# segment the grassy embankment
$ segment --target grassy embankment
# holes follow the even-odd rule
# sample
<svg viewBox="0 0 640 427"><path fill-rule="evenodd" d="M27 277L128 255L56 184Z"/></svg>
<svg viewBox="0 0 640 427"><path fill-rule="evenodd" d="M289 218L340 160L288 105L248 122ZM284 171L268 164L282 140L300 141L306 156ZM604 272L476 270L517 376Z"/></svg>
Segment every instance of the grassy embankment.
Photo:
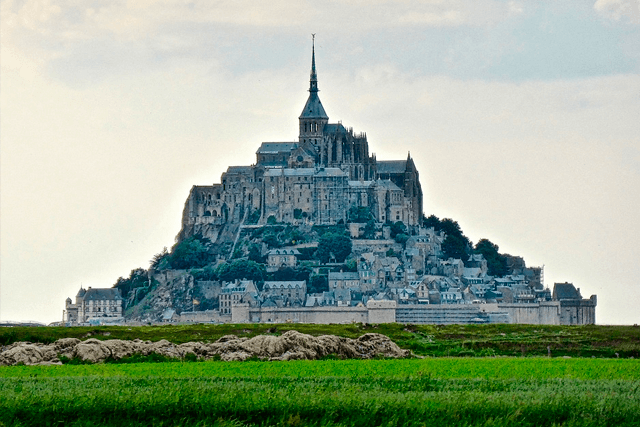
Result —
<svg viewBox="0 0 640 427"><path fill-rule="evenodd" d="M275 325L254 324L228 325L185 325L130 327L40 327L0 328L0 346L19 341L50 343L64 337L111 339L139 339L155 341L166 339L176 344L191 341L214 341L227 334L250 337L264 333L279 334L292 329L313 335L332 334L354 338L368 332L377 332L388 336L402 348L410 349L419 355L436 356L491 356L495 355L518 356L547 356L549 348L553 357L565 356L582 357L627 358L631 357L640 358L640 328L632 326L598 326L496 325L414 325L392 324L372 325L360 324L338 325L282 324Z"/></svg>
<svg viewBox="0 0 640 427"><path fill-rule="evenodd" d="M429 358L405 360L261 362L226 362L82 365L78 366L21 366L0 368L0 425L13 426L58 425L79 426L177 426L426 426L640 426L640 360L535 358Z"/></svg>

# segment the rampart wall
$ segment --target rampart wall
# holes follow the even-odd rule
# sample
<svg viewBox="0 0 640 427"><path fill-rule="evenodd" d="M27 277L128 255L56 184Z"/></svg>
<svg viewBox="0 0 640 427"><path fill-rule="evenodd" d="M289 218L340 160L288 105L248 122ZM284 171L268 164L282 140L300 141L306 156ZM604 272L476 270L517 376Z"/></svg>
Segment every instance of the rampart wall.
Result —
<svg viewBox="0 0 640 427"><path fill-rule="evenodd" d="M594 324L596 301L591 300L554 301L526 304L431 305L425 304L397 305L395 301L369 301L366 307L340 307L332 306L284 308L274 307L251 307L246 302L232 305L231 315L221 315L215 310L199 312L183 312L180 320L184 322L257 323L307 323L314 324L345 323L381 323L438 324L503 323L553 325Z"/></svg>

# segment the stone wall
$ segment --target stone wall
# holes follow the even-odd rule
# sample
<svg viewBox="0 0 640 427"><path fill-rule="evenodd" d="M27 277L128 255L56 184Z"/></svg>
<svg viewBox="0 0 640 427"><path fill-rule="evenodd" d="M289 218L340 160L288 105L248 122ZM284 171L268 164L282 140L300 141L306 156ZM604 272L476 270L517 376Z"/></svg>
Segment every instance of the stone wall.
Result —
<svg viewBox="0 0 640 427"><path fill-rule="evenodd" d="M182 323L227 323L231 322L231 315L221 315L218 310L206 310L204 311L186 312L182 312L179 321Z"/></svg>
<svg viewBox="0 0 640 427"><path fill-rule="evenodd" d="M249 311L250 321L256 323L304 323L319 324L342 323L369 323L368 309L365 307L345 307L323 306L320 307L280 308L251 308ZM237 307L232 307L232 311Z"/></svg>
<svg viewBox="0 0 640 427"><path fill-rule="evenodd" d="M246 303L239 303L232 306L230 315L220 315L217 310L197 312L183 312L179 321L186 322L254 323L304 323L319 324L342 323L379 323L442 324L500 323L554 325L595 324L595 301L592 299L572 301L563 300L528 304L465 304L453 305L427 304L399 305L394 301L386 300L378 301L370 300L365 307L340 307L332 306L285 308L271 307L265 308L251 307Z"/></svg>

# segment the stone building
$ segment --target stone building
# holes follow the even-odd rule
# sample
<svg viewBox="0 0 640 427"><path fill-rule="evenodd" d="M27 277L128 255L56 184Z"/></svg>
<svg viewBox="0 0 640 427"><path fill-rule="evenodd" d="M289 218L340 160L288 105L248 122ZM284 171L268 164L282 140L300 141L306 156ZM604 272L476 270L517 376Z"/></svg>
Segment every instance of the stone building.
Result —
<svg viewBox="0 0 640 427"><path fill-rule="evenodd" d="M115 288L95 288L89 287L85 290L82 286L76 296L76 303L73 304L71 298L67 298L65 306L66 314L66 322L72 324L81 324L88 323L92 321L101 322L110 322L123 320L123 299L120 295L120 291Z"/></svg>
<svg viewBox="0 0 640 427"><path fill-rule="evenodd" d="M254 282L249 280L238 280L233 282L224 284L219 297L219 313L225 315L231 315L231 307L237 304L245 303L251 306L258 306L258 290Z"/></svg>
<svg viewBox="0 0 640 427"><path fill-rule="evenodd" d="M263 287L262 296L264 299L281 300L283 306L301 306L305 303L307 291L306 281L265 281Z"/></svg>
<svg viewBox="0 0 640 427"><path fill-rule="evenodd" d="M220 184L193 187L185 204L180 239L199 233L215 241L227 229L243 222L249 216L258 217L258 225L274 220L290 224L304 223L328 225L346 221L350 207L368 207L377 223L402 221L409 226L418 226L423 210L423 197L417 169L410 155L404 160L378 161L375 155L370 153L366 133L357 133L339 123L331 123L319 98L318 80L315 63L315 49L313 45L309 92L307 101L298 119L299 133L297 141L275 142L262 142L256 153L256 163L250 166L231 166L223 173Z"/></svg>
<svg viewBox="0 0 640 427"><path fill-rule="evenodd" d="M277 270L281 268L295 268L297 264L297 257L300 256L300 252L294 248L283 248L279 249L274 249L270 250L267 254L267 271L272 272Z"/></svg>

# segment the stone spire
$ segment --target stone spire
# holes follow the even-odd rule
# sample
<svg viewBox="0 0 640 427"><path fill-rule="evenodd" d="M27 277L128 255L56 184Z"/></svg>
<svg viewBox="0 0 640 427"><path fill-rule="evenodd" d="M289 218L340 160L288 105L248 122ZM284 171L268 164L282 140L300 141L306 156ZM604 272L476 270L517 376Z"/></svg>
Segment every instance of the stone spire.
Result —
<svg viewBox="0 0 640 427"><path fill-rule="evenodd" d="M313 38L312 53L312 64L310 76L310 86L309 91L310 95L300 116L299 119L315 119L328 120L328 117L318 96L318 83L315 62L315 34L312 34Z"/></svg>
<svg viewBox="0 0 640 427"><path fill-rule="evenodd" d="M319 91L317 85L318 81L317 80L317 76L315 64L315 34L312 34L312 65L310 75L310 87L309 92L313 93L317 93Z"/></svg>

